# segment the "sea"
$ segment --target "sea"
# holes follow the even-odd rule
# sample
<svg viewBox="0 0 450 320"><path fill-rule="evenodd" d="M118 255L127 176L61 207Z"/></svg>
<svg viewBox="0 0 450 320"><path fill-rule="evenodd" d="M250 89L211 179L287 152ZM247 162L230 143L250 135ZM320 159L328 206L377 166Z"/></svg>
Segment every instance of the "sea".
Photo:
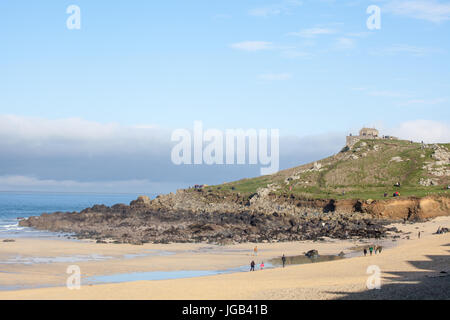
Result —
<svg viewBox="0 0 450 320"><path fill-rule="evenodd" d="M55 233L35 230L31 228L20 227L18 224L20 218L27 218L31 216L38 216L44 213L50 213L58 211L67 212L79 211L97 204L103 204L109 206L119 203L129 204L133 200L137 199L140 194L111 194L89 193L50 193L28 192L0 192L0 238L4 238L36 237L40 238L45 237L54 237L59 235ZM155 195L149 195L152 199Z"/></svg>

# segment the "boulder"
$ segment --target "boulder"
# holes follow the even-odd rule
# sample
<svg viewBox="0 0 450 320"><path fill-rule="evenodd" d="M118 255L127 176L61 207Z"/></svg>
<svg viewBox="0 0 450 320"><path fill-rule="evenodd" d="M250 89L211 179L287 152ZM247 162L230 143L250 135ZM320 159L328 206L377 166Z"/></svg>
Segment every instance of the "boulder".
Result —
<svg viewBox="0 0 450 320"><path fill-rule="evenodd" d="M306 253L305 254L306 257L311 258L316 258L320 255L319 254L318 250L311 250Z"/></svg>

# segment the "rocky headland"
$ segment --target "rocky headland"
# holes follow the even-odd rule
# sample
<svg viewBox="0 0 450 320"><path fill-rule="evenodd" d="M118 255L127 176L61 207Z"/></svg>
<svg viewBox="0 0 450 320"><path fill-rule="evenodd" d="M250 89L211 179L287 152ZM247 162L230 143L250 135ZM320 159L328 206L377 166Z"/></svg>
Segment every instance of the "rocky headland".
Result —
<svg viewBox="0 0 450 320"><path fill-rule="evenodd" d="M99 242L109 241L134 244L149 243L190 242L229 243L310 240L319 240L325 237L343 239L355 237L364 238L383 238L388 231L385 225L398 221L421 221L450 214L450 148L449 144L429 145L407 141L394 141L382 139L370 139L356 142L339 153L323 160L282 171L272 175L232 182L216 186L197 186L158 197L152 200L143 195L128 205L118 204L111 207L97 205L79 212L45 214L19 221L21 226L53 231L73 233L80 238L95 239Z"/></svg>
<svg viewBox="0 0 450 320"><path fill-rule="evenodd" d="M237 196L230 199L218 199L213 195L204 190L181 190L175 194L164 195L152 200L144 196L140 197L129 205L119 204L109 207L102 205L97 205L79 212L66 213L60 212L33 217L20 221L21 226L51 231L73 233L79 238L96 240L100 242L110 241L120 243L142 244L147 243L187 243L204 242L222 244L249 242L268 242L310 240L320 240L326 237L338 239L359 238L383 238L387 231L397 231L387 229L386 225L393 221L416 221L431 217L429 210L435 210L444 204L448 209L450 203L447 198L407 199L398 200L366 202L347 200L305 200L268 195L253 202L249 199Z"/></svg>

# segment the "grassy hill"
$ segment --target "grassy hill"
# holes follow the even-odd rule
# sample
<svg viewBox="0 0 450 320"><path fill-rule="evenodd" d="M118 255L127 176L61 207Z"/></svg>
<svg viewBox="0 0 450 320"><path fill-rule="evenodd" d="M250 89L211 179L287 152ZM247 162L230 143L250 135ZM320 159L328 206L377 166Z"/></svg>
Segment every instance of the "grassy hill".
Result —
<svg viewBox="0 0 450 320"><path fill-rule="evenodd" d="M450 192L444 189L450 184L450 144L441 144L425 145L399 140L362 140L350 149L346 147L339 153L323 160L282 171L272 175L243 180L205 188L212 193L238 193L249 196L264 189L269 189L272 193L293 195L307 199L383 199L385 191L390 198L395 191L399 191L402 197L409 196L422 197L431 194L441 193L446 194ZM394 186L399 181L401 188Z"/></svg>

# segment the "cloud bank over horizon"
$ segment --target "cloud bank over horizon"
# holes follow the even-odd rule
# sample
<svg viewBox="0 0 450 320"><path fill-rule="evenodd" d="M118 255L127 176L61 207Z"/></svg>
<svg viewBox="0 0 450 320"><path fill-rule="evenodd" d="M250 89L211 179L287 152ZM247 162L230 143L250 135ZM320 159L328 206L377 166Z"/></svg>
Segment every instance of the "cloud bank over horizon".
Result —
<svg viewBox="0 0 450 320"><path fill-rule="evenodd" d="M218 184L229 181L258 176L260 165L201 165L177 166L172 163L170 158L172 147L177 143L171 142L171 130L155 126L128 126L111 123L101 123L75 118L53 120L12 115L0 115L0 191L96 192L165 193L196 184ZM345 143L345 135L349 132L326 132L322 134L303 137L280 135L280 169L285 169L324 158L340 151ZM395 135L403 139L428 142L450 142L450 127L448 123L424 120L404 122L394 128L381 128L384 134Z"/></svg>

